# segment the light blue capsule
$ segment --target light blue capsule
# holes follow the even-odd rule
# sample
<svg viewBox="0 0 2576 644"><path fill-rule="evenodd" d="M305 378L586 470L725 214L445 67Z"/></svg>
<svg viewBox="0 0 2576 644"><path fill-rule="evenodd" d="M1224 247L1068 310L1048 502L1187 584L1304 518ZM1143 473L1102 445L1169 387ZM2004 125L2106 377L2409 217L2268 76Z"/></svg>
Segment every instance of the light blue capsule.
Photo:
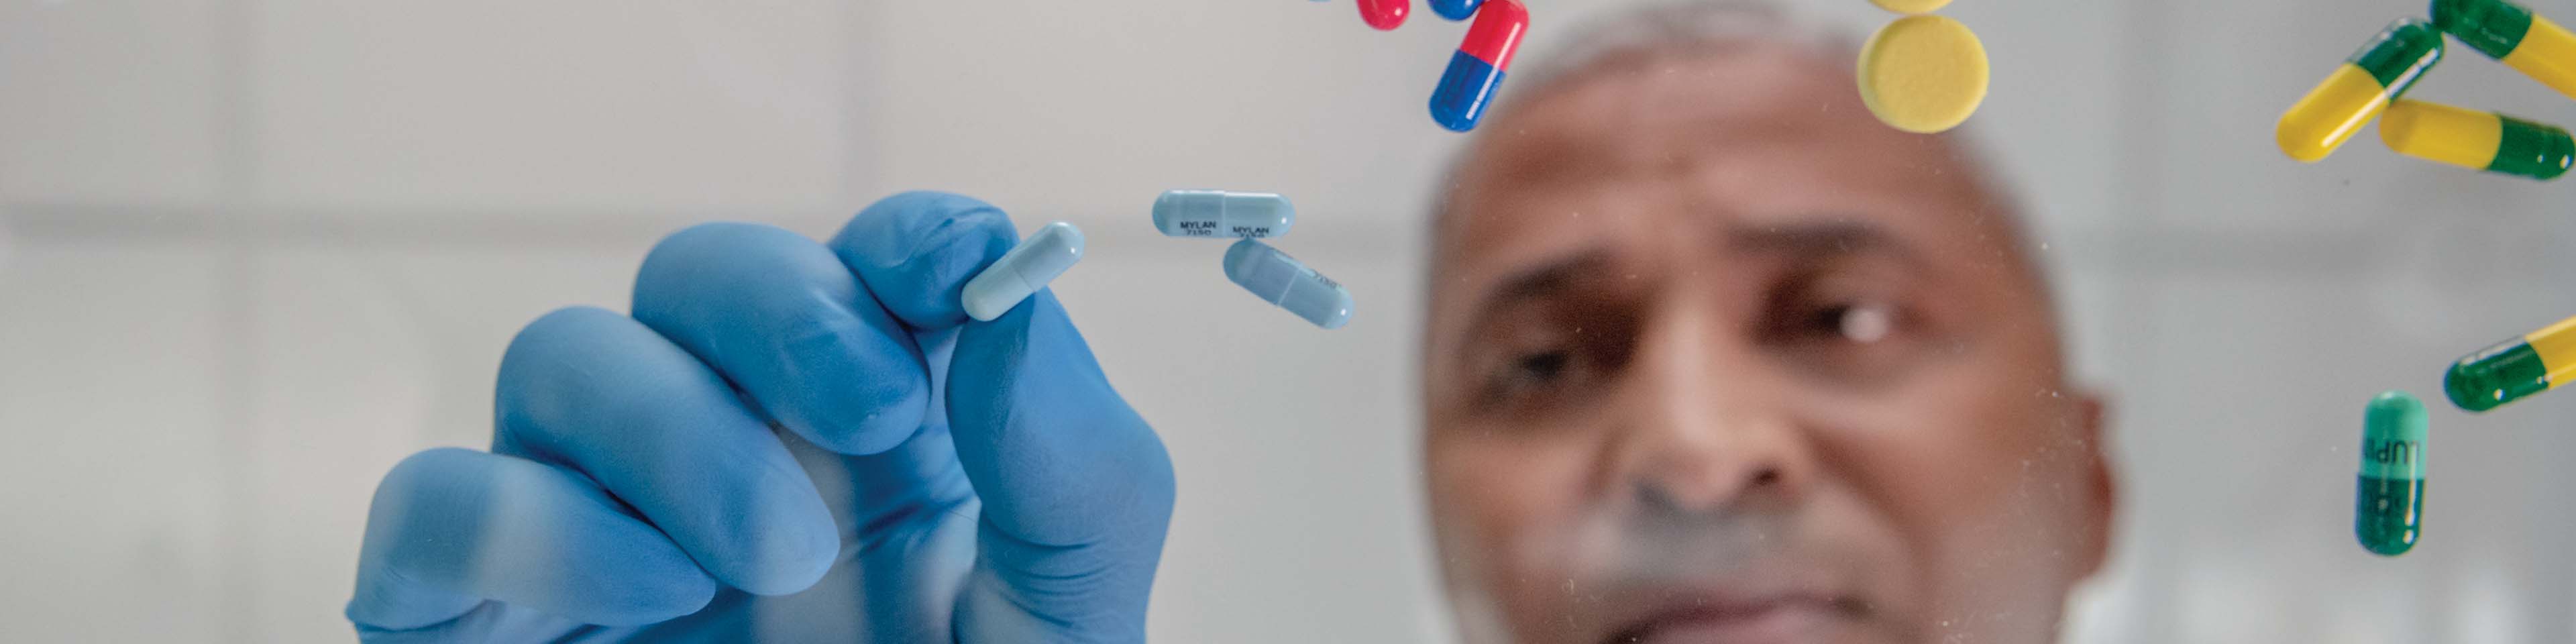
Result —
<svg viewBox="0 0 2576 644"><path fill-rule="evenodd" d="M1152 210L1155 226L1169 237L1224 237L1265 238L1285 235L1294 222L1294 208L1286 198L1278 194L1237 192L1214 190L1174 190L1163 193L1156 201Z"/></svg>
<svg viewBox="0 0 2576 644"><path fill-rule="evenodd" d="M990 321L1002 315L1078 262L1084 250L1084 238L1079 229L1068 223L1059 221L1042 227L968 281L961 289L961 304L967 314L978 321Z"/></svg>
<svg viewBox="0 0 2576 644"><path fill-rule="evenodd" d="M1352 315L1353 299L1340 284L1310 269L1286 254L1247 237L1228 248L1224 261L1224 271L1229 279L1264 300L1287 310L1325 329L1334 329L1344 325Z"/></svg>

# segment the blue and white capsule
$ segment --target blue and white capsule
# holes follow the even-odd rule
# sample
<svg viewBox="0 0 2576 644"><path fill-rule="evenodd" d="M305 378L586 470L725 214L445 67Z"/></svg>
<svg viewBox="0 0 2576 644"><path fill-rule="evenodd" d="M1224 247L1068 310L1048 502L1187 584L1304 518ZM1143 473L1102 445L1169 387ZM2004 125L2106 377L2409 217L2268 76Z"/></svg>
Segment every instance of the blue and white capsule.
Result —
<svg viewBox="0 0 2576 644"><path fill-rule="evenodd" d="M1072 224L1059 221L1043 226L971 279L962 287L961 304L967 314L977 321L990 321L999 317L1046 285L1078 262L1084 251L1084 235Z"/></svg>
<svg viewBox="0 0 2576 644"><path fill-rule="evenodd" d="M1429 103L1431 115L1438 124L1453 131L1464 132L1473 129L1490 103L1527 28L1528 12L1517 0L1488 0L1478 12L1463 41L1443 75Z"/></svg>
<svg viewBox="0 0 2576 644"><path fill-rule="evenodd" d="M1172 190L1162 194L1154 203L1152 213L1155 225L1164 235L1176 237L1265 238L1286 235L1294 222L1294 208L1286 197L1270 193L1229 192L1218 190Z"/></svg>
<svg viewBox="0 0 2576 644"><path fill-rule="evenodd" d="M1340 328L1349 320L1353 309L1353 300L1345 288L1284 253L1247 237L1231 246L1224 257L1224 271L1229 279L1264 300L1289 311L1324 329Z"/></svg>

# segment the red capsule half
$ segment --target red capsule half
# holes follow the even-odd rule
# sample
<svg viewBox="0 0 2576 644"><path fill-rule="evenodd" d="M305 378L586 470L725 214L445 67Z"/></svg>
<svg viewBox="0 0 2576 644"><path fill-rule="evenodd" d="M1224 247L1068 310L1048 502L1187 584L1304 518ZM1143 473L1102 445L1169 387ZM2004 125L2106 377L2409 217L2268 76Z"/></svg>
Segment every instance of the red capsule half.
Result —
<svg viewBox="0 0 2576 644"><path fill-rule="evenodd" d="M1410 7L1410 0L1354 0L1362 19L1370 26L1379 30L1392 30L1398 28L1407 17Z"/></svg>

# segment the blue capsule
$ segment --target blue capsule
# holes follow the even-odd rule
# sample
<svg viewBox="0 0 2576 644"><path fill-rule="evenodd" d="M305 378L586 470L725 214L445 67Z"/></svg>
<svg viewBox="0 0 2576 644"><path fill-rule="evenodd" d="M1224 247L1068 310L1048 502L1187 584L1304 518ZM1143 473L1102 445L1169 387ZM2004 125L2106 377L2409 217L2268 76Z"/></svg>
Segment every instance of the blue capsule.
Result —
<svg viewBox="0 0 2576 644"><path fill-rule="evenodd" d="M1482 4L1484 0L1429 0L1428 4L1435 13L1448 20L1455 21L1465 20L1473 16Z"/></svg>
<svg viewBox="0 0 2576 644"><path fill-rule="evenodd" d="M1489 0L1479 12L1440 80L1429 102L1430 113L1438 124L1453 131L1464 132L1473 129L1499 86L1528 24L1528 11L1516 0Z"/></svg>
<svg viewBox="0 0 2576 644"><path fill-rule="evenodd" d="M1002 315L1078 262L1084 252L1084 238L1079 229L1068 223L1059 221L1042 227L968 281L961 289L961 306L970 317L979 321L990 321Z"/></svg>
<svg viewBox="0 0 2576 644"><path fill-rule="evenodd" d="M1224 271L1229 279L1264 300L1287 310L1325 329L1339 328L1347 322L1352 313L1353 299L1340 284L1316 272L1284 253L1247 237L1230 246L1224 258Z"/></svg>
<svg viewBox="0 0 2576 644"><path fill-rule="evenodd" d="M1163 193L1153 204L1152 215L1156 226L1164 235L1178 237L1224 237L1265 238L1286 235L1294 221L1294 210L1288 199L1278 194L1231 192L1216 190L1174 190Z"/></svg>

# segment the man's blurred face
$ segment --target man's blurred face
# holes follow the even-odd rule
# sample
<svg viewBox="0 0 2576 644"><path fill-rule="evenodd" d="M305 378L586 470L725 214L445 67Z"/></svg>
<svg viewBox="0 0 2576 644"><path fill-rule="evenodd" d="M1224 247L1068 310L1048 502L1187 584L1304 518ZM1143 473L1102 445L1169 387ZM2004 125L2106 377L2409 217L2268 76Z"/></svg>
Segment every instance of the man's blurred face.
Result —
<svg viewBox="0 0 2576 644"><path fill-rule="evenodd" d="M1448 584L1471 638L1536 642L2041 642L2053 638L2067 590L2101 563L2110 511L2110 481L2096 444L2098 407L2064 383L2054 317L2002 211L1942 139L1901 133L1875 122L1860 104L1845 67L1784 44L1613 61L1489 121L1453 187L1437 242L1425 378L1429 486Z"/></svg>

